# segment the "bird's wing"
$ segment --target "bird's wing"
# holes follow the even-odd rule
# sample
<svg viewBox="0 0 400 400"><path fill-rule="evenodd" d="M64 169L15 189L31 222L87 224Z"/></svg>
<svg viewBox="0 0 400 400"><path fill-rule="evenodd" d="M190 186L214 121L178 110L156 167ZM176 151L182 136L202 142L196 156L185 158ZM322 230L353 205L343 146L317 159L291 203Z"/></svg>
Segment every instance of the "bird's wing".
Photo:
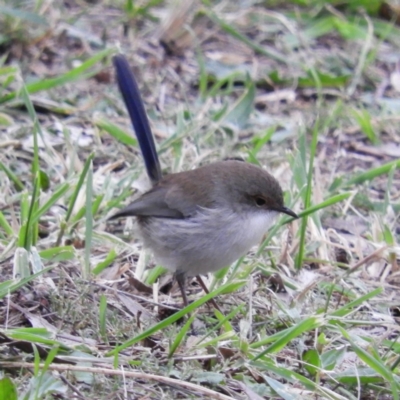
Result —
<svg viewBox="0 0 400 400"><path fill-rule="evenodd" d="M179 209L171 208L166 200L167 189L160 187L155 187L134 201L126 207L112 216L111 219L130 216L149 216L153 217L176 218L184 218L185 216Z"/></svg>
<svg viewBox="0 0 400 400"><path fill-rule="evenodd" d="M211 194L212 192L210 176L207 180L208 185L202 184L204 180L200 169L165 176L161 182L116 214L110 218L114 218L128 216L146 216L172 218L186 218L192 216L201 209L208 208L213 208L214 204Z"/></svg>

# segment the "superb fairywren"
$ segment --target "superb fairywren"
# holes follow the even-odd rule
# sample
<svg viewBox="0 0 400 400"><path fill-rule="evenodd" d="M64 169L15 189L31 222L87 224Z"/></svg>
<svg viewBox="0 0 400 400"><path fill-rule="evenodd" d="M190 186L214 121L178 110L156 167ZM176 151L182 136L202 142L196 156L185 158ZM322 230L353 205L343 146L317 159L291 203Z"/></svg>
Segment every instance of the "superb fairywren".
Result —
<svg viewBox="0 0 400 400"><path fill-rule="evenodd" d="M161 170L152 134L137 84L125 57L119 54L113 58L118 84L131 119L143 156L147 172L153 187L126 207L110 218L136 216L143 244L152 251L158 263L175 273L186 306L188 301L184 289L185 275L195 276L218 270L230 264L245 254L253 246L258 244L279 213L285 213L297 219L296 213L284 206L282 190L277 180L262 168L242 161L230 160L216 162L188 171L163 176Z"/></svg>

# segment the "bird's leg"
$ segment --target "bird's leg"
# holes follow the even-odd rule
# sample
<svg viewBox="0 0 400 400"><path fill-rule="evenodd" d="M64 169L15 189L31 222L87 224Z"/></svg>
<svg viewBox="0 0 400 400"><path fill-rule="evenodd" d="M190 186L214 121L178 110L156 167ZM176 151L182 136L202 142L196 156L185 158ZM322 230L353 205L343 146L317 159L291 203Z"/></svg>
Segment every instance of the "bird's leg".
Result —
<svg viewBox="0 0 400 400"><path fill-rule="evenodd" d="M183 272L176 272L174 275L177 282L179 286L182 296L185 307L189 305L185 289L185 273Z"/></svg>
<svg viewBox="0 0 400 400"><path fill-rule="evenodd" d="M184 272L175 272L174 276L179 286L182 296L185 307L189 304L185 289L185 280L186 276ZM200 286L206 294L210 294L209 293L208 289L199 275L197 275L196 278ZM210 299L209 301L213 306L216 309L222 314L222 311L214 299Z"/></svg>
<svg viewBox="0 0 400 400"><path fill-rule="evenodd" d="M196 279L197 281L203 290L206 294L209 294L209 290L208 289L204 283L202 279L198 274L196 277ZM217 309L221 314L223 314L220 308L214 299L213 298L208 301L208 302L212 304L216 310Z"/></svg>

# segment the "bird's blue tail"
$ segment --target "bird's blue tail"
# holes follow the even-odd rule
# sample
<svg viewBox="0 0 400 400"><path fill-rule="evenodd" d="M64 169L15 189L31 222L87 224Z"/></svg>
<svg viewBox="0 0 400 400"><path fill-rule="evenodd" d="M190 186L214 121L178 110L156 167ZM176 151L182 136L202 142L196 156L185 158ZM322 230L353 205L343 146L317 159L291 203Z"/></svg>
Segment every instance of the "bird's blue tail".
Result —
<svg viewBox="0 0 400 400"><path fill-rule="evenodd" d="M126 59L123 55L120 54L113 57L113 63L116 70L116 76L119 88L121 92L133 126L135 132L137 137L144 160L148 176L153 184L157 183L161 178L162 174L158 157L155 146L154 139L152 134L147 116L141 97L137 83Z"/></svg>

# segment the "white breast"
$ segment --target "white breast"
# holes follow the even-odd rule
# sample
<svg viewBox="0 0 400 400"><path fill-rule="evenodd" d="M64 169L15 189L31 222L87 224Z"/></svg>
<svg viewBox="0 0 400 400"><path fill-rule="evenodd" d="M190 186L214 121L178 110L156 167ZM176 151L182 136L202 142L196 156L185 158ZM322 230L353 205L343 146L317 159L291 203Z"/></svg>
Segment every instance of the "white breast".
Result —
<svg viewBox="0 0 400 400"><path fill-rule="evenodd" d="M259 243L268 229L274 222L277 212L260 210L259 212L243 215L239 218L237 212L224 215L213 209L207 209L197 214L195 218L182 219L150 218L144 223L140 224L140 229L145 245L153 252L157 262L172 271L181 271L191 275L196 275L215 271L229 265L248 252L250 248Z"/></svg>

